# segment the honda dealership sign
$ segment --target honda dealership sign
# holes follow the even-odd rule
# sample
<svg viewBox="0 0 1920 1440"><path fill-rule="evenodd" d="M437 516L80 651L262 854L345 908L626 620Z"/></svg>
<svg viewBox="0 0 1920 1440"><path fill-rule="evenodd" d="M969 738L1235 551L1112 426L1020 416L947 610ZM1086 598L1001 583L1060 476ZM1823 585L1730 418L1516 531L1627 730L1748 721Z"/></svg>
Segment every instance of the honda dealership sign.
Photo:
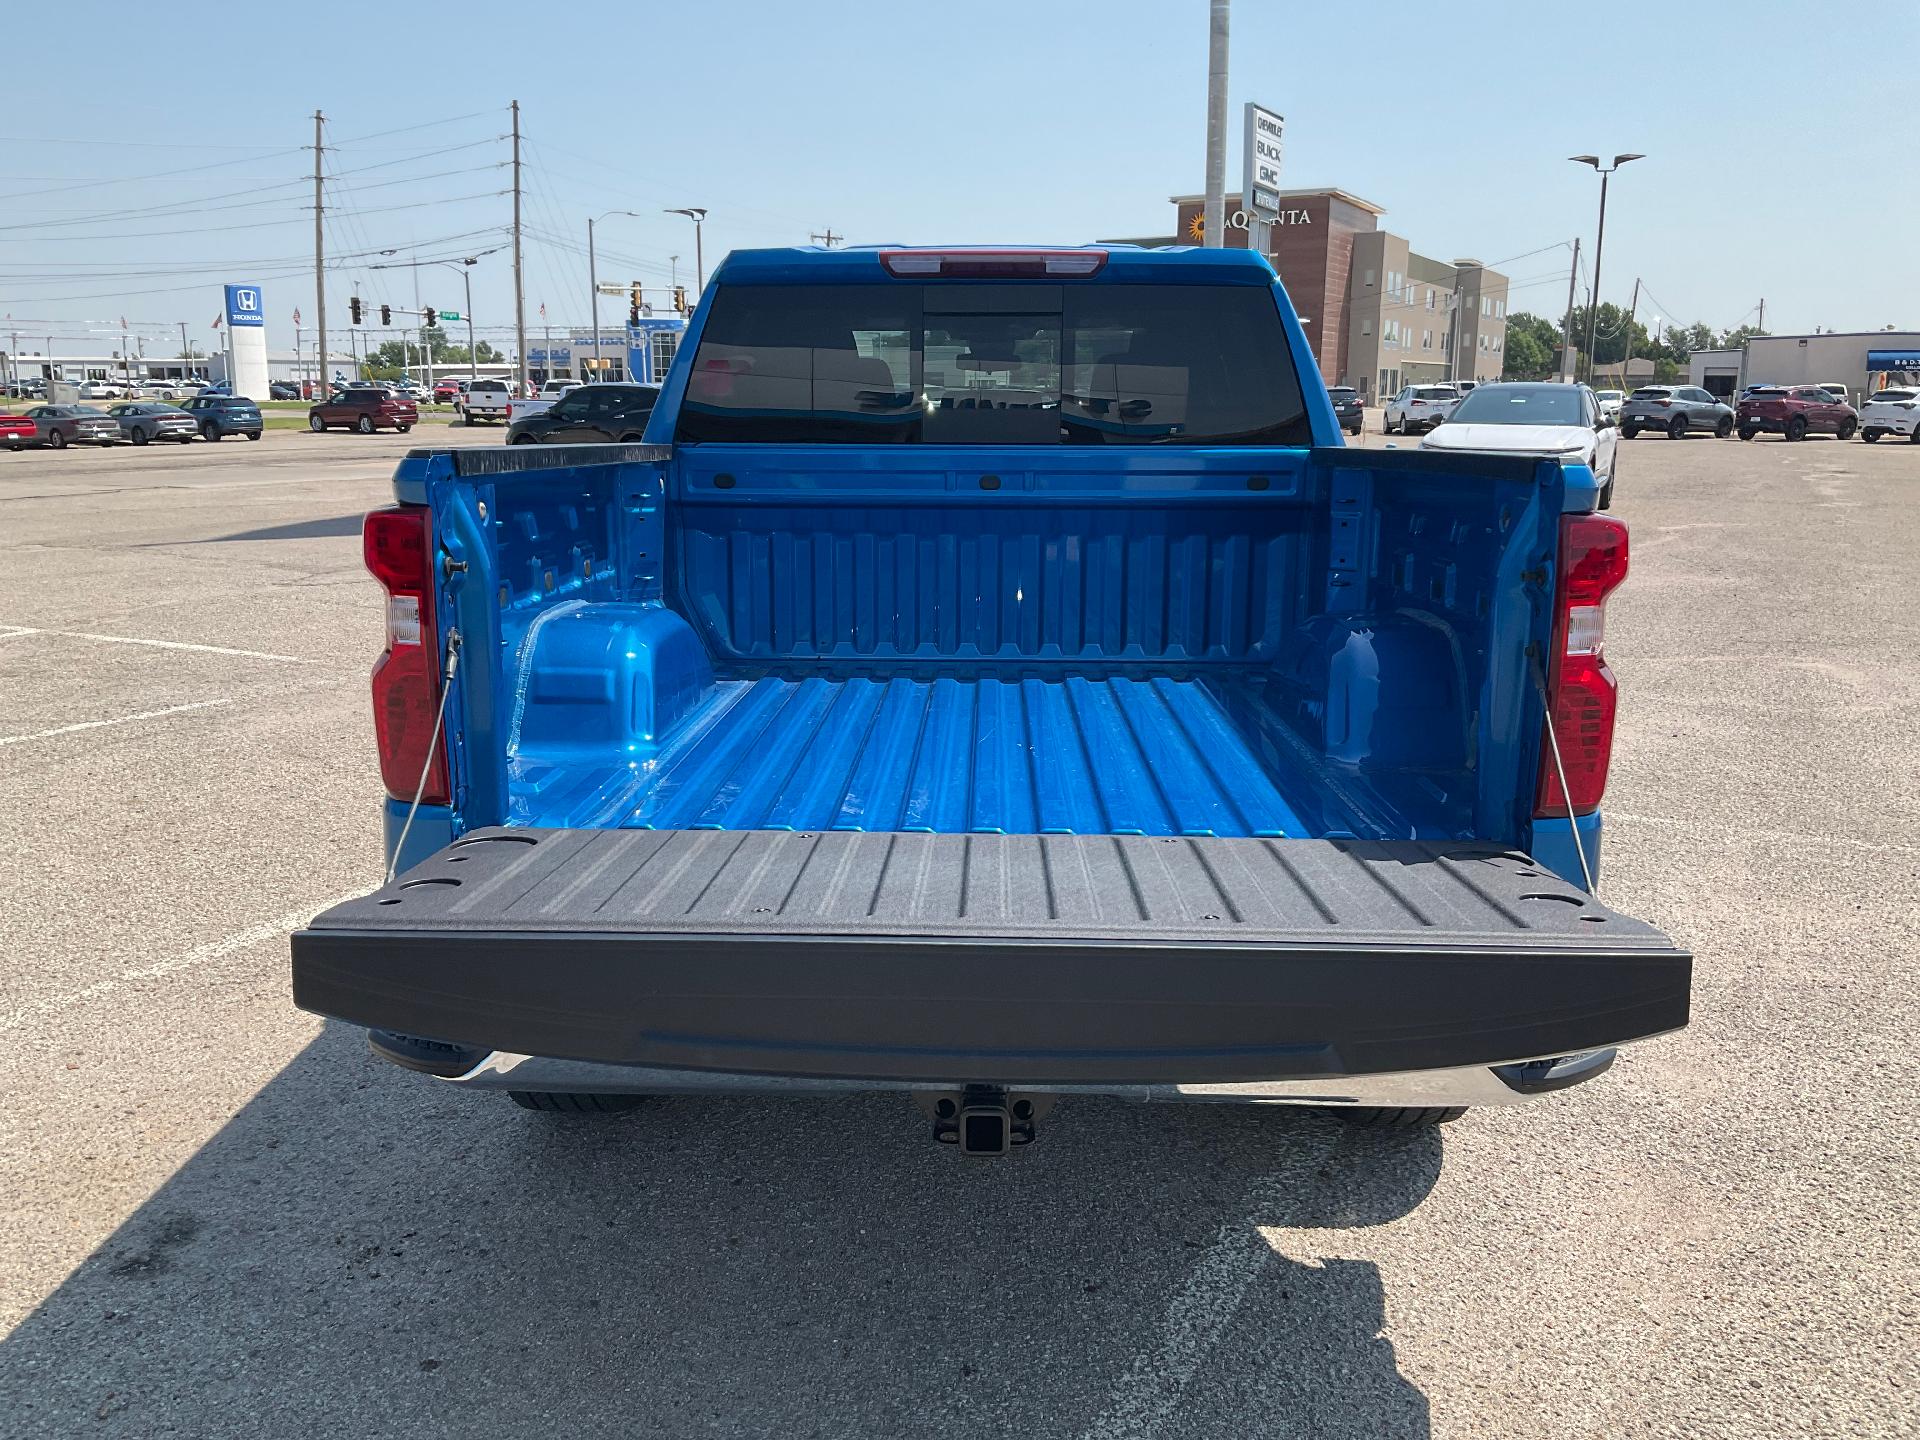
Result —
<svg viewBox="0 0 1920 1440"><path fill-rule="evenodd" d="M229 359L226 375L236 394L263 400L268 396L269 374L265 329L266 319L262 288L255 283L227 283L224 288L225 300L224 311Z"/></svg>

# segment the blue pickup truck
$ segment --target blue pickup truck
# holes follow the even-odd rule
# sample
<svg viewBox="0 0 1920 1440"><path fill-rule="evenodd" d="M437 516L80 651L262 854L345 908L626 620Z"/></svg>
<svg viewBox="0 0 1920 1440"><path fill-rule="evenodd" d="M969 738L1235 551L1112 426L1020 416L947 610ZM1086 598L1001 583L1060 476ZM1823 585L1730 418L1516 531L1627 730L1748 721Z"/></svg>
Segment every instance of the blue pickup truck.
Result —
<svg viewBox="0 0 1920 1440"><path fill-rule="evenodd" d="M1418 1127L1574 1085L1607 1069L1619 1046L1687 1023L1691 956L1594 896L1616 689L1601 652L1604 603L1628 569L1625 527L1596 511L1593 474L1549 459L1346 449L1299 321L1270 267L1245 251L1111 248L766 250L729 256L700 301L641 444L412 451L364 532L367 565L386 591L387 644L372 680L390 867L384 888L320 915L292 941L295 1002L366 1029L383 1059L541 1111L621 1110L658 1094L896 1090L914 1097L940 1141L980 1156L1021 1146L1061 1095L1314 1105L1374 1126Z"/></svg>

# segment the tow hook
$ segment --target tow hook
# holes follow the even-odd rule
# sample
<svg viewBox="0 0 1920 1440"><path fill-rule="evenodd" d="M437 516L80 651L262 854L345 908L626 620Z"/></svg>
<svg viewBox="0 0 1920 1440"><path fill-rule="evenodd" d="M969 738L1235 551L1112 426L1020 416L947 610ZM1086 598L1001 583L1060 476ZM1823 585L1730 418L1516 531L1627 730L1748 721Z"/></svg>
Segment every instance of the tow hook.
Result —
<svg viewBox="0 0 1920 1440"><path fill-rule="evenodd" d="M968 1085L953 1091L914 1091L915 1101L931 1120L933 1137L938 1143L957 1146L962 1155L981 1158L1002 1157L1016 1147L1034 1142L1037 1121L1050 1111L1057 1097L1050 1094L1011 1092L994 1085Z"/></svg>

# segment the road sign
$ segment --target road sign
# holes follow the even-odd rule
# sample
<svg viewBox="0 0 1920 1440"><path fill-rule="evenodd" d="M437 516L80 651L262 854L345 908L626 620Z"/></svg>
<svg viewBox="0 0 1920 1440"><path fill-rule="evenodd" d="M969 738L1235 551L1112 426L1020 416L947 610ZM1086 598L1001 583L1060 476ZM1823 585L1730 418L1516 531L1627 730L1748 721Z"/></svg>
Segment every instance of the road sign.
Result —
<svg viewBox="0 0 1920 1440"><path fill-rule="evenodd" d="M459 321L463 320L463 316L458 312L443 310L437 311L438 318L442 321Z"/></svg>
<svg viewBox="0 0 1920 1440"><path fill-rule="evenodd" d="M1283 116L1249 101L1245 107L1245 124L1243 144L1243 203L1247 210L1262 214L1271 214L1280 210L1279 195L1284 120Z"/></svg>

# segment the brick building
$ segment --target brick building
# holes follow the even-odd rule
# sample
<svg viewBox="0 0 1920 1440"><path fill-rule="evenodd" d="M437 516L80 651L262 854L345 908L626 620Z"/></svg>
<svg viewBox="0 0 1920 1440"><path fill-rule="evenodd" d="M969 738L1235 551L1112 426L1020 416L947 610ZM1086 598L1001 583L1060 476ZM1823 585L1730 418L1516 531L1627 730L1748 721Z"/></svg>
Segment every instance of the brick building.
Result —
<svg viewBox="0 0 1920 1440"><path fill-rule="evenodd" d="M1375 401L1409 383L1498 378L1503 362L1508 278L1474 260L1436 261L1412 251L1407 241L1380 228L1381 207L1340 189L1283 190L1278 218L1269 228L1268 255L1301 316L1325 384L1351 384ZM1204 196L1175 196L1176 234L1136 240L1147 245L1198 243L1203 239ZM1243 229L1228 229L1225 245L1246 249L1249 234Z"/></svg>

